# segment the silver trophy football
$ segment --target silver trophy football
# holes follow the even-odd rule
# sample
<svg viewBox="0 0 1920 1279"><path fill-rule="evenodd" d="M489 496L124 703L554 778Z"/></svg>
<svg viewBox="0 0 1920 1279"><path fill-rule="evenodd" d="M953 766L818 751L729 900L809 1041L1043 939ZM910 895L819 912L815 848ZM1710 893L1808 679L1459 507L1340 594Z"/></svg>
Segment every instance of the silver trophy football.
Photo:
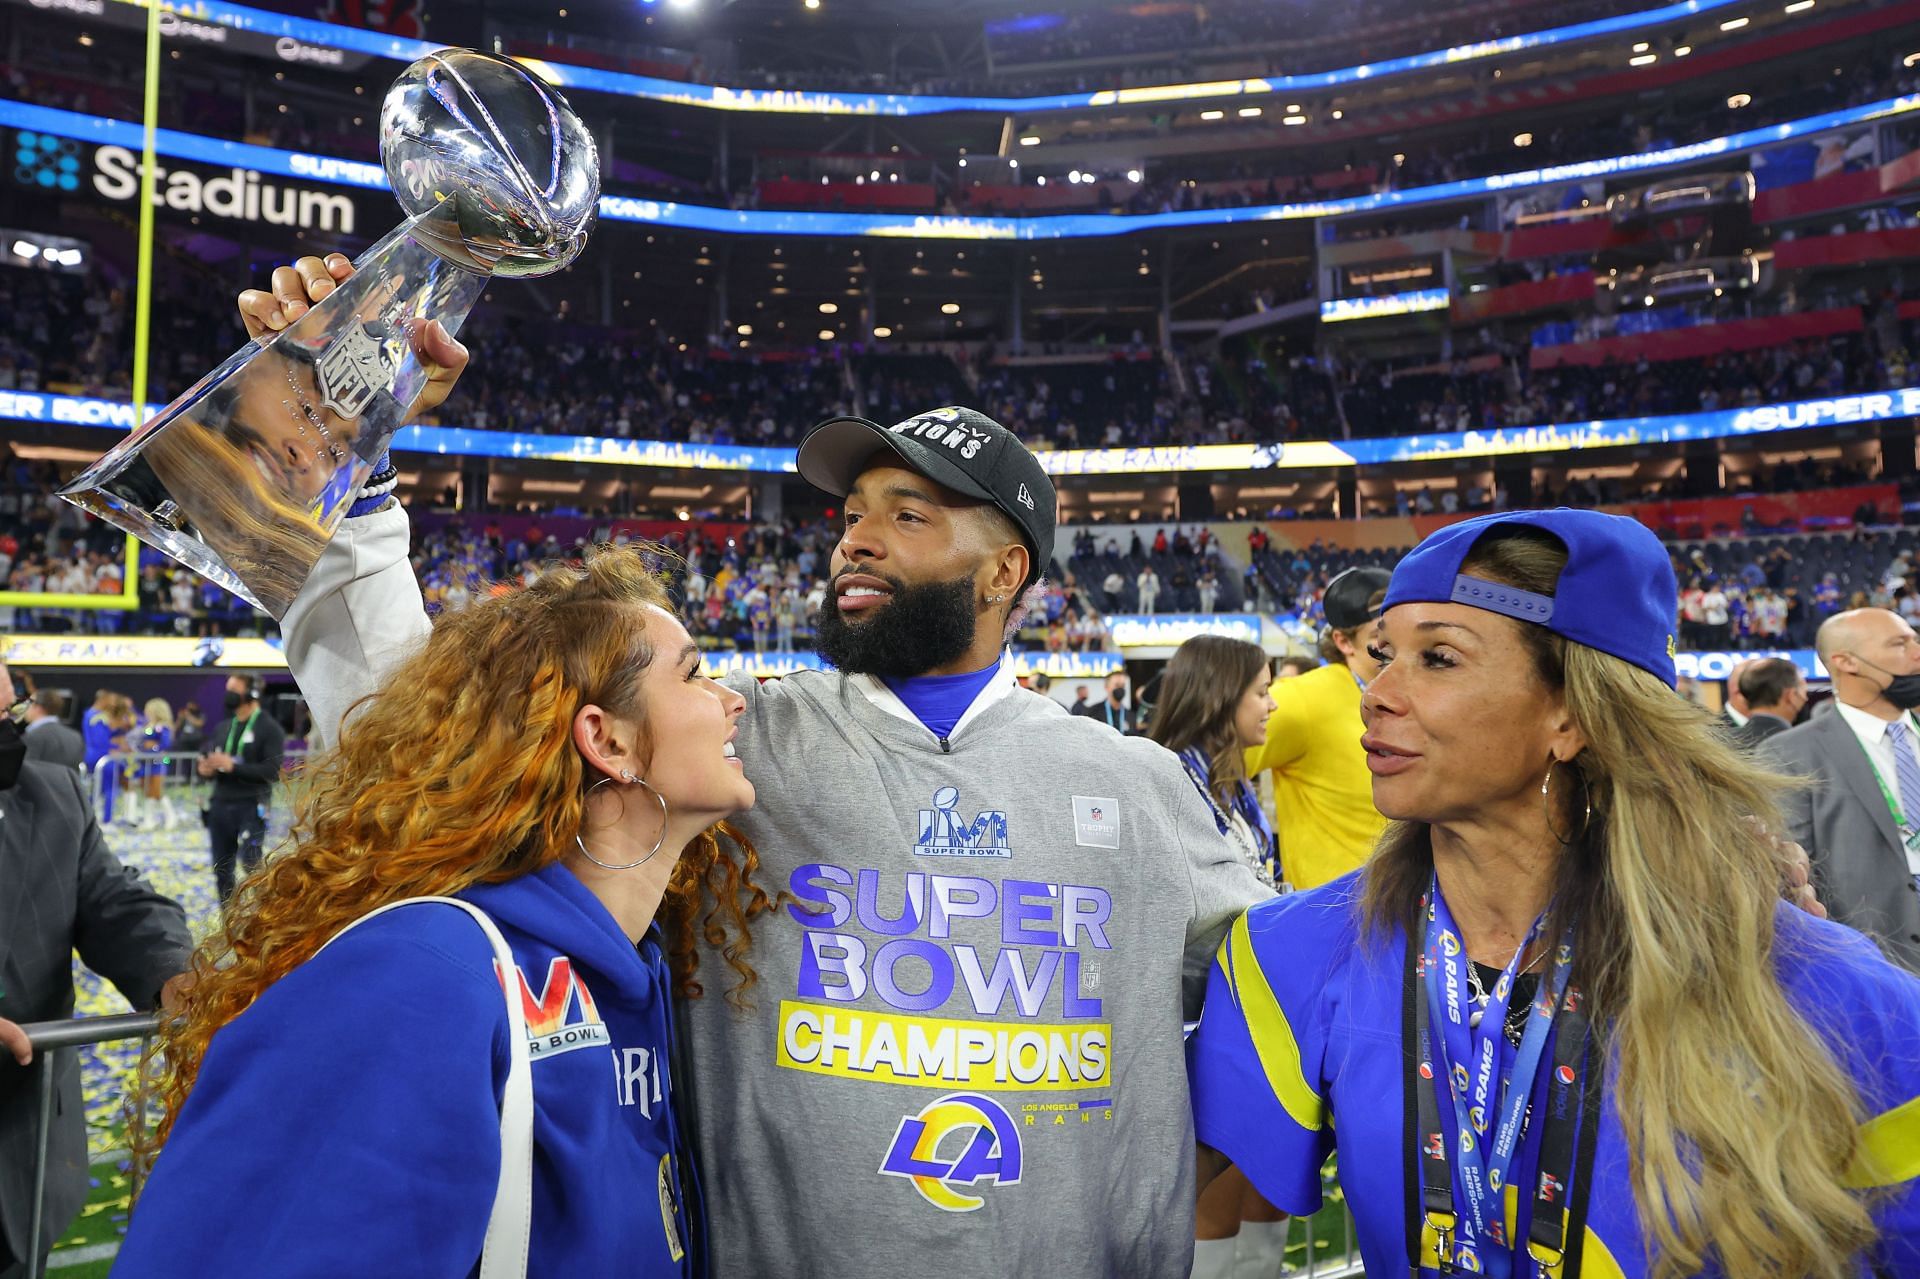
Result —
<svg viewBox="0 0 1920 1279"><path fill-rule="evenodd" d="M581 252L596 214L600 166L592 137L560 94L505 57L448 48L409 65L385 97L380 120L382 166L409 218L360 257L353 276L287 328L248 343L60 491L61 496L148 543L278 619L283 617L373 467L413 408L432 371L419 354L420 331L433 319L455 333L492 277L539 277L565 268Z"/></svg>

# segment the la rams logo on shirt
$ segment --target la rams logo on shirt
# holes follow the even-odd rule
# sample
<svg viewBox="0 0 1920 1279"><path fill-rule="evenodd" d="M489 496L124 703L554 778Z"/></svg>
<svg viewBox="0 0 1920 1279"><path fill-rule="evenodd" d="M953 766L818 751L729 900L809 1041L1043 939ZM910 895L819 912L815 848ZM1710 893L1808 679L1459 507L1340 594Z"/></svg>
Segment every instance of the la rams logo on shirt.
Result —
<svg viewBox="0 0 1920 1279"><path fill-rule="evenodd" d="M544 984L536 994L525 973L516 966L515 973L519 985L531 1059L536 1060L590 1046L609 1046L611 1037L584 979L574 971L569 957L557 956L550 961Z"/></svg>
<svg viewBox="0 0 1920 1279"><path fill-rule="evenodd" d="M985 1181L1010 1186L1020 1181L1022 1150L1019 1133L1011 1115L993 1099L979 1094L952 1093L933 1101L916 1114L902 1119L879 1170L880 1174L907 1178L927 1202L947 1212L971 1212L985 1204L984 1196L967 1191Z"/></svg>

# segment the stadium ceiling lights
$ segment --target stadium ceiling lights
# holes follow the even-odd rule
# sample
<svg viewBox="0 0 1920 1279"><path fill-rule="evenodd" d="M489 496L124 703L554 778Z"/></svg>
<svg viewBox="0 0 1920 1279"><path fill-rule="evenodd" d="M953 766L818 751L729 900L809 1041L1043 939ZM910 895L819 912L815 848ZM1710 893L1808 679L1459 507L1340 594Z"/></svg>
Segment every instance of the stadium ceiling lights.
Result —
<svg viewBox="0 0 1920 1279"><path fill-rule="evenodd" d="M887 326L878 326L873 329L873 337L881 339L890 338L893 334L892 328Z"/></svg>
<svg viewBox="0 0 1920 1279"><path fill-rule="evenodd" d="M1750 19L1745 17L1726 20L1719 24L1719 29L1723 32L1730 32L1743 28L1749 24Z"/></svg>
<svg viewBox="0 0 1920 1279"><path fill-rule="evenodd" d="M1224 111L1219 109L1209 109L1201 112L1201 119L1207 121L1217 121L1224 118Z"/></svg>
<svg viewBox="0 0 1920 1279"><path fill-rule="evenodd" d="M1641 66L1651 65L1657 62L1657 55L1652 53L1648 53L1635 56L1630 59L1630 65L1638 67Z"/></svg>
<svg viewBox="0 0 1920 1279"><path fill-rule="evenodd" d="M1793 0L1793 2L1786 5L1784 11L1788 14L1797 14L1815 8L1816 0Z"/></svg>
<svg viewBox="0 0 1920 1279"><path fill-rule="evenodd" d="M1038 146L1041 140L1037 135L1027 135L1021 137L1019 140L1020 145L1024 147Z"/></svg>
<svg viewBox="0 0 1920 1279"><path fill-rule="evenodd" d="M948 302L943 304L940 309L943 314L952 315L957 314L961 308L957 302Z"/></svg>

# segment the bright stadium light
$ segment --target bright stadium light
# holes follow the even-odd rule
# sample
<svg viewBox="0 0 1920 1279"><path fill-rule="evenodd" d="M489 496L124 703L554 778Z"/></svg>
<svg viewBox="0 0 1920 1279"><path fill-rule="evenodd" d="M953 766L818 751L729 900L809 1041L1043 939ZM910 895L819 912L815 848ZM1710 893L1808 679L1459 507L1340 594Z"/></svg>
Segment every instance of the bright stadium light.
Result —
<svg viewBox="0 0 1920 1279"><path fill-rule="evenodd" d="M824 315L831 315L836 314L839 308L836 303L830 302L821 302L818 307L819 312Z"/></svg>
<svg viewBox="0 0 1920 1279"><path fill-rule="evenodd" d="M37 256L38 246L24 240L16 240L12 246L13 253L20 257L30 259Z"/></svg>
<svg viewBox="0 0 1920 1279"><path fill-rule="evenodd" d="M1691 46L1683 45L1676 47L1673 51L1673 56L1679 58L1689 56L1692 51Z"/></svg>
<svg viewBox="0 0 1920 1279"><path fill-rule="evenodd" d="M1744 93L1739 93L1728 97L1726 104L1729 109L1739 109L1749 106L1752 100L1751 95Z"/></svg>
<svg viewBox="0 0 1920 1279"><path fill-rule="evenodd" d="M1047 180L1045 175L1039 175L1036 179L1036 183L1038 186L1045 187Z"/></svg>
<svg viewBox="0 0 1920 1279"><path fill-rule="evenodd" d="M1283 117L1283 124L1289 126L1295 126L1304 125L1307 121L1307 117L1303 114L1294 114Z"/></svg>
<svg viewBox="0 0 1920 1279"><path fill-rule="evenodd" d="M804 0L804 7L809 10L818 10L820 7L820 0Z"/></svg>
<svg viewBox="0 0 1920 1279"><path fill-rule="evenodd" d="M942 314L952 315L956 314L961 310L960 305L956 302L947 302L942 304L941 309Z"/></svg>
<svg viewBox="0 0 1920 1279"><path fill-rule="evenodd" d="M1750 20L1745 16L1721 22L1719 29L1723 32L1731 32L1747 26Z"/></svg>
<svg viewBox="0 0 1920 1279"><path fill-rule="evenodd" d="M753 326L749 323L742 323L736 326L736 331L739 336L746 337L750 337L753 331Z"/></svg>
<svg viewBox="0 0 1920 1279"><path fill-rule="evenodd" d="M1903 67L1910 68L1920 64L1920 52L1908 54L1903 60Z"/></svg>
<svg viewBox="0 0 1920 1279"><path fill-rule="evenodd" d="M818 332L818 339L822 341L833 341L836 337L836 332L831 329L823 329Z"/></svg>
<svg viewBox="0 0 1920 1279"><path fill-rule="evenodd" d="M1784 11L1788 14L1796 14L1810 10L1815 7L1816 0L1793 0L1793 2L1786 5Z"/></svg>
<svg viewBox="0 0 1920 1279"><path fill-rule="evenodd" d="M873 335L877 338L883 339L890 338L893 334L893 330L887 326L878 326L873 329Z"/></svg>
<svg viewBox="0 0 1920 1279"><path fill-rule="evenodd" d="M1255 106L1240 108L1237 113L1239 117L1246 118L1257 117L1262 114L1262 108Z"/></svg>
<svg viewBox="0 0 1920 1279"><path fill-rule="evenodd" d="M1129 182L1137 184L1142 181L1143 177L1142 171L1136 168L1128 170L1126 175Z"/></svg>
<svg viewBox="0 0 1920 1279"><path fill-rule="evenodd" d="M1532 145L1534 138L1530 132L1522 132L1514 136L1513 143L1516 148L1523 148Z"/></svg>
<svg viewBox="0 0 1920 1279"><path fill-rule="evenodd" d="M1040 144L1041 139L1036 135L1028 135L1020 137L1020 146L1027 147L1036 146Z"/></svg>
<svg viewBox="0 0 1920 1279"><path fill-rule="evenodd" d="M1203 111L1201 114L1201 119L1207 121L1215 121L1223 119L1225 114L1223 110L1215 109Z"/></svg>
<svg viewBox="0 0 1920 1279"><path fill-rule="evenodd" d="M1643 41L1634 44L1631 51L1635 54L1647 52L1651 47L1648 42Z"/></svg>
<svg viewBox="0 0 1920 1279"><path fill-rule="evenodd" d="M1630 59L1630 65L1635 66L1643 66L1650 65L1657 62L1657 54L1648 53L1636 56Z"/></svg>

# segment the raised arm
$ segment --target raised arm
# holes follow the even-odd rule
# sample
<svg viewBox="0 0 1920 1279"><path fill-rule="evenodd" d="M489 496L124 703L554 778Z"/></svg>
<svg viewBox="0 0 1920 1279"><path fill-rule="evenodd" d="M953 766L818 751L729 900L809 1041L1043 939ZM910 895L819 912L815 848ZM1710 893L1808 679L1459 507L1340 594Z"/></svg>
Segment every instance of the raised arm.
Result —
<svg viewBox="0 0 1920 1279"><path fill-rule="evenodd" d="M331 743L346 712L425 638L429 627L419 587L408 559L410 532L405 512L374 483L383 478L391 488L390 469L383 460L281 622L287 661L311 711L316 745ZM271 291L249 290L239 296L240 312L250 337L269 341L350 276L354 267L343 254L306 258L274 271ZM420 329L415 339L422 358L432 371L413 412L428 412L443 402L467 364L468 352L435 321Z"/></svg>

